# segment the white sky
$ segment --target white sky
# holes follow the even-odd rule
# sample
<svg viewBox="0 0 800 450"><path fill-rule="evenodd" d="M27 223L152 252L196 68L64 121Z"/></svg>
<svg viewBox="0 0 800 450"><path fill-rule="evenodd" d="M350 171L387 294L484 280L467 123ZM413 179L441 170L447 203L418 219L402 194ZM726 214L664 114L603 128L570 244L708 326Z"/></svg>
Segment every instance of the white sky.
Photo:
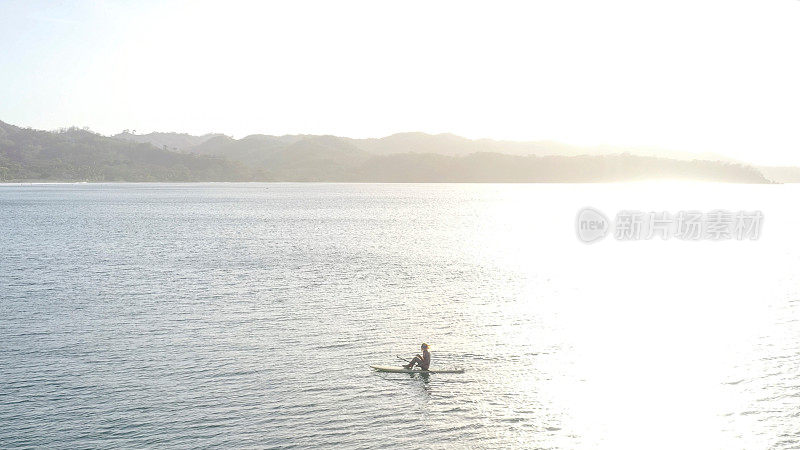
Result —
<svg viewBox="0 0 800 450"><path fill-rule="evenodd" d="M720 154L755 163L800 164L800 51L800 0L717 1L558 1L542 2L400 2L360 1L206 2L196 1L76 2L2 1L0 10L0 121L46 129L69 125L86 126L108 135L126 128L140 131L221 132L239 137L249 134L323 133L354 137L377 137L404 131L449 132L469 137L523 140L554 140L577 144L641 145Z"/></svg>

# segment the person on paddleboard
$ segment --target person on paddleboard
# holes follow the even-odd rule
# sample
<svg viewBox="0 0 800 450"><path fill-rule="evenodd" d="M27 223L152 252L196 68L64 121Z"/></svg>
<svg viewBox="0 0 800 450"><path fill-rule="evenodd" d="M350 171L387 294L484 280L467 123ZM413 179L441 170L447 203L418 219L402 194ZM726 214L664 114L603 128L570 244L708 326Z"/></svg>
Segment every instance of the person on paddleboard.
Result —
<svg viewBox="0 0 800 450"><path fill-rule="evenodd" d="M403 366L404 368L409 369L413 368L415 364L423 370L428 370L430 365L431 357L428 347L427 343L422 343L421 347L422 355L416 355L408 364Z"/></svg>

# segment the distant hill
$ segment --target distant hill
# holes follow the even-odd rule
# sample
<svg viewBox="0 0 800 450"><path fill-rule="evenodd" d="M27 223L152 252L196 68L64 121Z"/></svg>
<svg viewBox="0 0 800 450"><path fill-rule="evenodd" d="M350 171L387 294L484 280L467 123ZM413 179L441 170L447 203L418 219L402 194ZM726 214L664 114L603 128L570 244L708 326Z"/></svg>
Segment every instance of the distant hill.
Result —
<svg viewBox="0 0 800 450"><path fill-rule="evenodd" d="M259 176L263 179L307 181L340 181L351 180L359 165L365 162L373 155L357 147L351 139L332 136L305 135L285 136L250 135L237 141L226 136L213 138L189 150L194 153L225 158L242 163L259 171Z"/></svg>
<svg viewBox="0 0 800 450"><path fill-rule="evenodd" d="M278 136L252 135L238 140L225 136L214 138L188 150L200 154L228 158L265 171L272 177L295 180L368 181L537 182L594 182L668 178L758 183L770 182L757 169L746 165L730 162L663 158L625 153L594 155L581 154L577 148L555 144L550 148L544 143L525 143L485 140L472 140L449 134L402 133L379 139L354 139L331 136L301 135Z"/></svg>
<svg viewBox="0 0 800 450"><path fill-rule="evenodd" d="M520 155L536 154L545 150L544 146L536 144L509 145L501 151L495 141L484 140L478 141L472 140L451 134L440 134L434 135L417 132L400 133L381 138L360 139L355 140L358 146L374 154L383 155L407 153L427 153L451 156L461 156L481 152L495 152ZM558 148L553 151L561 151L566 150Z"/></svg>
<svg viewBox="0 0 800 450"><path fill-rule="evenodd" d="M722 156L709 153L699 154L666 150L657 148L600 146L588 147L575 146L551 141L542 141L522 142L486 139L473 140L447 133L434 135L416 132L400 133L381 138L362 139L354 140L357 146L372 153L386 155L412 152L417 153L432 153L453 156L463 156L475 153L498 153L522 156L564 156L628 154L639 156L648 156L684 160L715 160L729 162L737 162Z"/></svg>
<svg viewBox="0 0 800 450"><path fill-rule="evenodd" d="M758 168L768 180L778 183L800 183L800 167L789 167L767 166L763 166Z"/></svg>
<svg viewBox="0 0 800 450"><path fill-rule="evenodd" d="M523 156L536 155L540 156L549 155L574 156L588 153L589 149L549 141L531 142L498 141L489 139L473 140L447 133L434 135L417 132L394 134L386 137L355 140L358 146L373 153L384 155L406 153L431 153L452 156L463 156L475 153L498 153Z"/></svg>
<svg viewBox="0 0 800 450"><path fill-rule="evenodd" d="M155 132L147 134L134 134L126 130L126 131L113 136L114 138L125 141L131 141L139 143L149 143L159 148L176 151L184 151L191 147L199 145L210 139L221 136L221 134L208 134L200 136L196 136L183 133L175 133L171 132L167 133Z"/></svg>
<svg viewBox="0 0 800 450"><path fill-rule="evenodd" d="M0 122L0 181L48 180L59 181L336 181L359 182L603 182L657 179L680 179L748 183L767 183L778 179L792 179L800 169L769 168L773 178L766 177L755 167L733 162L679 159L625 153L609 154L573 154L577 149L558 144L473 140L447 134L402 133L379 139L354 139L334 136L304 135L277 136L253 135L237 140L223 135L194 136L176 133L124 134L108 137L85 130L70 128L52 132L22 128Z"/></svg>
<svg viewBox="0 0 800 450"><path fill-rule="evenodd" d="M430 153L451 156L463 156L475 153L497 153L522 156L559 156L606 155L626 153L639 156L665 157L670 159L691 160L699 159L737 162L731 159L711 153L698 154L653 148L600 146L588 147L569 145L551 141L541 141L523 142L482 139L474 140L447 133L434 135L420 132L396 133L382 138L357 139L338 137L341 143L348 142L360 149L375 155L385 155L407 153ZM138 135L126 131L112 137L120 139L153 144L160 148L164 146L169 150L184 151L221 156L234 156L238 159L261 152L270 144L276 148L304 140L324 137L315 135L292 135L276 136L259 134L248 136L239 140L220 134L208 134L200 136L175 133L153 133Z"/></svg>
<svg viewBox="0 0 800 450"><path fill-rule="evenodd" d="M711 161L688 161L623 154L596 156L519 156L494 153L475 153L460 157L432 154L407 153L374 157L361 167L356 177L359 181L408 182L540 182L544 183L565 182L585 183L654 180L695 180L746 183L770 183L755 167L740 164Z"/></svg>
<svg viewBox="0 0 800 450"><path fill-rule="evenodd" d="M149 144L126 142L77 128L64 129L52 132L21 128L0 122L0 181L44 180L65 181L201 181L250 180L253 174L241 164L218 158L166 151Z"/></svg>

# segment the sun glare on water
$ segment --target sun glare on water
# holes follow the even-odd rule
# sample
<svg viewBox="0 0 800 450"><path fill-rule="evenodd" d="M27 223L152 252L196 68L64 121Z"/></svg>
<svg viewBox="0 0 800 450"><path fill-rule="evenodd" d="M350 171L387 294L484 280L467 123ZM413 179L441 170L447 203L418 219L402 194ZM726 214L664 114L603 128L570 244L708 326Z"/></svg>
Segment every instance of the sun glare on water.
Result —
<svg viewBox="0 0 800 450"><path fill-rule="evenodd" d="M740 395L731 395L738 381L750 375L757 338L774 320L768 286L773 275L767 268L752 268L761 248L752 242L681 242L677 241L607 242L590 246L577 242L572 227L569 201L562 205L541 195L534 199L523 189L494 203L478 238L491 241L494 248L505 250L496 262L509 271L517 271L524 283L510 285L507 296L516 298L513 307L518 320L531 320L531 327L498 332L501 343L542 349L546 343L540 340L541 328L558 337L550 355L539 355L530 361L532 373L507 380L520 392L533 392L555 405L563 413L565 429L575 433L586 447L621 448L730 448L754 438L753 433L737 434L735 416L745 408ZM701 189L713 198L697 198L697 183L657 183L638 184L638 190L612 186L603 189L612 196L603 200L609 213L630 206L671 210L682 207L706 209L719 204L713 201L717 189L737 189L704 185ZM541 211L564 211L564 215L542 217ZM575 210L586 200L574 198ZM551 187L562 192L576 187ZM750 206L746 198L739 205Z"/></svg>

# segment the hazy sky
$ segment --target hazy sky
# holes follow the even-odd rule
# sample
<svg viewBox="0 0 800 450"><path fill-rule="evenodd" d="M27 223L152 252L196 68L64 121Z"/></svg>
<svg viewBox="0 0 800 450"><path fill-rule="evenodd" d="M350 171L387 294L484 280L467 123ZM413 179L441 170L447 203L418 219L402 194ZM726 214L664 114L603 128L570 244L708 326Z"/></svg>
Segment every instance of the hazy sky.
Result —
<svg viewBox="0 0 800 450"><path fill-rule="evenodd" d="M88 126L107 135L125 128L148 131L221 132L239 137L249 134L325 133L355 137L382 136L401 131L451 132L463 136L521 140L555 140L579 144L645 145L692 151L711 151L758 163L800 163L800 0L649 1L448 2L326 1L240 2L163 1L0 1L0 121L47 130L66 125Z"/></svg>

